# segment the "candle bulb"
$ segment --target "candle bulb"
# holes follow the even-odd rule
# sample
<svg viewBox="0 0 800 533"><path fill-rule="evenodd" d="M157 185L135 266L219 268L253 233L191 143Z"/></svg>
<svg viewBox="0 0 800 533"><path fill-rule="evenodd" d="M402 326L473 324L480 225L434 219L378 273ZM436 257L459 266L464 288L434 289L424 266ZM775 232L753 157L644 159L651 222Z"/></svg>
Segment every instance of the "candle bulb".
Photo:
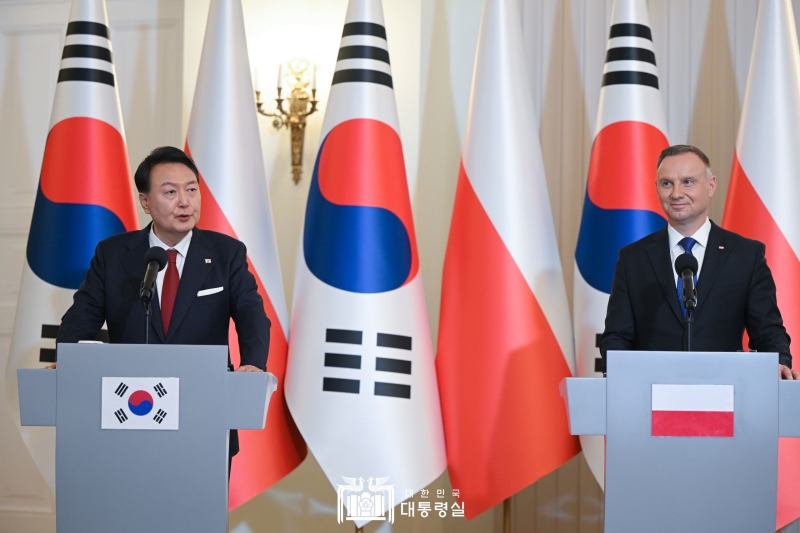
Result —
<svg viewBox="0 0 800 533"><path fill-rule="evenodd" d="M279 66L278 72L277 87L280 91L283 87L283 67L281 63Z"/></svg>
<svg viewBox="0 0 800 533"><path fill-rule="evenodd" d="M260 86L259 79L259 74L258 67L255 67L254 72L254 77L253 81L254 83L254 87L256 91L259 91Z"/></svg>
<svg viewBox="0 0 800 533"><path fill-rule="evenodd" d="M317 69L315 64L312 68L311 86L311 90L314 91L316 90L316 81Z"/></svg>

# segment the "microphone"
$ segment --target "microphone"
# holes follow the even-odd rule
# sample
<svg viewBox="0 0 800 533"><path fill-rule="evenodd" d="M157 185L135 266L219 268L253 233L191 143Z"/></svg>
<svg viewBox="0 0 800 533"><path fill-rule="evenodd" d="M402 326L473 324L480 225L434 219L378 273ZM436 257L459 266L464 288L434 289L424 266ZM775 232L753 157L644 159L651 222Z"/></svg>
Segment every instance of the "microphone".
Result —
<svg viewBox="0 0 800 533"><path fill-rule="evenodd" d="M683 281L683 300L687 311L695 308L697 301L697 296L694 279L698 269L698 263L696 257L689 253L685 253L678 256L675 262L675 269L678 275Z"/></svg>
<svg viewBox="0 0 800 533"><path fill-rule="evenodd" d="M153 293L155 289L155 285L158 272L162 270L167 264L168 260L166 252L162 247L154 246L149 249L146 254L144 260L146 266L146 270L140 291L140 299L144 302L149 304L152 298Z"/></svg>

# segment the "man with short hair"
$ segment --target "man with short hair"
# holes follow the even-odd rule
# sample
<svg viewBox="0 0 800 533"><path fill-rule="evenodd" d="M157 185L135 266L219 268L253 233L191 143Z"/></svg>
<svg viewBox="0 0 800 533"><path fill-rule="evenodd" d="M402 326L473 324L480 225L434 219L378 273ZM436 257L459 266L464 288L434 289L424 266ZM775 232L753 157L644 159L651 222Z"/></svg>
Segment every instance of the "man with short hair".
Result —
<svg viewBox="0 0 800 533"><path fill-rule="evenodd" d="M145 229L116 235L100 242L82 284L75 294L73 304L63 317L57 336L57 343L71 343L94 338L106 322L110 343L138 344L144 342L144 315L139 293L145 270L144 257L150 247L157 246L167 249L168 265L158 273L149 336L151 344L228 345L230 319L234 321L238 336L241 363L236 372L261 372L266 370L270 325L254 277L248 269L246 248L243 243L223 234L196 228L201 213L201 197L197 167L180 148L160 147L152 151L140 164L134 176L142 209L153 218ZM238 434L232 430L229 451L231 457L238 452Z"/></svg>
<svg viewBox="0 0 800 533"><path fill-rule="evenodd" d="M683 347L685 310L678 289L678 276L673 266L679 254L690 253L697 259L697 302L692 331L692 349L698 351L738 351L742 349L743 332L748 331L750 350L779 353L779 375L785 379L800 379L800 372L791 369L790 339L784 327L777 303L775 284L766 261L764 244L724 230L708 219L708 206L716 190L716 178L711 171L708 157L698 147L676 144L663 150L657 162L656 192L669 223L666 227L620 250L607 310L605 330L600 339L600 349L604 360L608 350L638 350L681 351Z"/></svg>

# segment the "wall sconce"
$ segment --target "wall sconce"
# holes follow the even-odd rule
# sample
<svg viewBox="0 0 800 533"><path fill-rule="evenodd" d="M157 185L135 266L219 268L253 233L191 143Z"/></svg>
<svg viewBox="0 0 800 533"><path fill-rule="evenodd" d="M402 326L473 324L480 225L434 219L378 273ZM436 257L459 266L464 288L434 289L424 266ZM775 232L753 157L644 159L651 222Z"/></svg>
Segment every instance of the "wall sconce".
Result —
<svg viewBox="0 0 800 533"><path fill-rule="evenodd" d="M284 78L283 64L279 65L277 87L276 110L272 112L267 112L261 108L263 104L260 98L261 91L255 88L257 111L262 115L274 118L272 125L278 130L283 127L289 128L291 133L291 154L293 181L297 184L301 180L302 170L302 160L306 119L310 115L317 111L316 86L316 66L311 66L310 76L305 76L309 70L310 64L308 60L298 58L290 61L287 66L292 78L291 85L291 91L288 98L288 110L284 109L282 94ZM306 90L310 84L311 95Z"/></svg>

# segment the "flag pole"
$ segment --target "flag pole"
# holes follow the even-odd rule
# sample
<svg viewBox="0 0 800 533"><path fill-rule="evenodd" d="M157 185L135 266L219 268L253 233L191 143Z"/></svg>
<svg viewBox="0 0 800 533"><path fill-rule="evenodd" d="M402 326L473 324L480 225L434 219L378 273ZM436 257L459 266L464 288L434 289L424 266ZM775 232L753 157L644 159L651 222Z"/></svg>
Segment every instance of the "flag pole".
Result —
<svg viewBox="0 0 800 533"><path fill-rule="evenodd" d="M503 533L511 533L511 497L507 497L503 502Z"/></svg>

